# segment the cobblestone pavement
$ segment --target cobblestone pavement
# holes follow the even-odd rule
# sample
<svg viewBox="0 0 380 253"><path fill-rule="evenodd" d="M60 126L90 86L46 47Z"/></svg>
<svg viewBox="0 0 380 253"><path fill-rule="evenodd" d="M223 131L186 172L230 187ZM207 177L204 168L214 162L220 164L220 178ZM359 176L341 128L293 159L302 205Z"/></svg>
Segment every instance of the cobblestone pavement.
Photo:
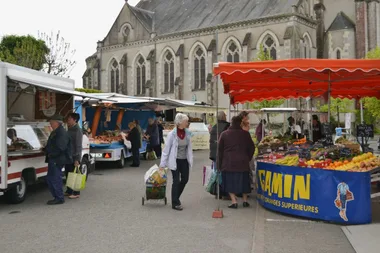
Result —
<svg viewBox="0 0 380 253"><path fill-rule="evenodd" d="M211 219L212 212L217 206L217 201L202 188L202 166L208 164L208 151L197 151L195 155L195 163L190 180L183 195L182 201L185 209L181 212L175 211L161 202L152 202L142 206L140 201L144 191L143 174L154 162L143 161L142 167L121 169L101 168L89 177L87 187L79 200L67 200L65 204L60 206L46 206L46 201L51 198L45 185L34 187L24 203L17 205L7 205L0 197L0 228L1 234L0 253L36 253L44 252L65 253L69 252L84 253L91 252L134 253L141 252L174 253L179 252L214 253L283 253L290 252L294 253L355 252L352 248L339 226L320 222L312 222L274 213L257 206L254 199L249 200L253 207L235 210L227 209L228 202L222 200L221 205L225 215L224 219ZM170 193L170 183L166 193ZM170 203L170 194L167 195Z"/></svg>

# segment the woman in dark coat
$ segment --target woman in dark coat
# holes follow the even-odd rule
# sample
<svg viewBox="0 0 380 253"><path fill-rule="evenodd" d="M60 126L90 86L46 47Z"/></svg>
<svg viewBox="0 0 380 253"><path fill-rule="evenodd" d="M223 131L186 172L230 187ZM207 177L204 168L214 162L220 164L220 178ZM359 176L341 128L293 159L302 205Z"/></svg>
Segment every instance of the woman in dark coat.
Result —
<svg viewBox="0 0 380 253"><path fill-rule="evenodd" d="M131 148L133 160L132 167L139 167L140 165L140 157L141 139L141 135L137 127L135 122L130 122L129 124L130 132L128 136L128 139L131 143Z"/></svg>
<svg viewBox="0 0 380 253"><path fill-rule="evenodd" d="M223 188L223 192L228 192L233 203L228 207L236 209L238 207L236 195L242 194L243 198L243 207L249 207L247 200L248 195L251 191L250 176L250 162L254 154L255 146L249 133L241 128L242 121L242 117L238 116L232 117L231 127L220 135L218 150L218 167L222 172L223 177L222 181Z"/></svg>

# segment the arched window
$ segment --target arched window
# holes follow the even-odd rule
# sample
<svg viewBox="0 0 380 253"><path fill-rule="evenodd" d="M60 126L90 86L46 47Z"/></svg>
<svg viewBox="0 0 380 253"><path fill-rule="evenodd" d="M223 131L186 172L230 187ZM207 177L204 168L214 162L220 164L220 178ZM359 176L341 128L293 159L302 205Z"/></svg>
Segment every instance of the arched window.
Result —
<svg viewBox="0 0 380 253"><path fill-rule="evenodd" d="M336 52L336 59L341 59L341 51L338 49Z"/></svg>
<svg viewBox="0 0 380 253"><path fill-rule="evenodd" d="M111 63L110 72L110 80L111 92L117 92L117 91L119 84L119 66L118 62L114 59Z"/></svg>
<svg viewBox="0 0 380 253"><path fill-rule="evenodd" d="M174 92L175 75L174 66L174 59L175 59L171 51L167 50L163 57L164 71L164 92L166 93L170 93Z"/></svg>
<svg viewBox="0 0 380 253"><path fill-rule="evenodd" d="M206 55L202 48L201 47L197 47L194 51L194 89L197 90L204 90L206 87Z"/></svg>
<svg viewBox="0 0 380 253"><path fill-rule="evenodd" d="M267 35L264 39L263 48L264 46L264 52L269 54L271 56L272 60L276 60L277 58L277 51L276 47L278 46L271 35Z"/></svg>
<svg viewBox="0 0 380 253"><path fill-rule="evenodd" d="M136 95L141 95L145 94L144 87L145 87L146 79L146 71L145 60L141 55L137 58L136 63Z"/></svg>
<svg viewBox="0 0 380 253"><path fill-rule="evenodd" d="M305 34L303 38L303 54L304 58L309 59L307 58L311 58L311 47L312 47L310 43L310 39L309 39L308 35Z"/></svg>
<svg viewBox="0 0 380 253"><path fill-rule="evenodd" d="M239 49L234 41L231 41L228 45L226 49L227 61L228 62L239 62L240 60L240 53Z"/></svg>

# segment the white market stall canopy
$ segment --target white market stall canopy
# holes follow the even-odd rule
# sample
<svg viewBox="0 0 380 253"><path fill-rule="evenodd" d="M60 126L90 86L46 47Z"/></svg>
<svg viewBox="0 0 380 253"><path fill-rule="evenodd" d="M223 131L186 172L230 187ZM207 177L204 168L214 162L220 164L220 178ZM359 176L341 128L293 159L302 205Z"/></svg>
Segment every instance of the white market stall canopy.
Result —
<svg viewBox="0 0 380 253"><path fill-rule="evenodd" d="M260 111L264 113L290 113L298 111L298 109L296 108L262 108Z"/></svg>

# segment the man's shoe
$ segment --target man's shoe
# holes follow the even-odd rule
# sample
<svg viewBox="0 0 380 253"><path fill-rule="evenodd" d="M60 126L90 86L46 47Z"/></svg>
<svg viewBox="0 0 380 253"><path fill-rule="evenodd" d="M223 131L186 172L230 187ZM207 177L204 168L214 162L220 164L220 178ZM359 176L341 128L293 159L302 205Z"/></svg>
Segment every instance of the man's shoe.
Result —
<svg viewBox="0 0 380 253"><path fill-rule="evenodd" d="M184 208L180 205L176 205L178 206L174 206L171 208L178 211L182 211L183 209Z"/></svg>
<svg viewBox="0 0 380 253"><path fill-rule="evenodd" d="M139 167L141 165L138 165L132 164L131 167Z"/></svg>
<svg viewBox="0 0 380 253"><path fill-rule="evenodd" d="M79 195L71 195L67 198L72 199L77 199L81 196Z"/></svg>
<svg viewBox="0 0 380 253"><path fill-rule="evenodd" d="M63 200L59 200L53 199L55 200L51 200L46 203L49 205L54 205L63 204L66 202Z"/></svg>
<svg viewBox="0 0 380 253"><path fill-rule="evenodd" d="M249 207L251 205L247 202L243 202L243 207Z"/></svg>

